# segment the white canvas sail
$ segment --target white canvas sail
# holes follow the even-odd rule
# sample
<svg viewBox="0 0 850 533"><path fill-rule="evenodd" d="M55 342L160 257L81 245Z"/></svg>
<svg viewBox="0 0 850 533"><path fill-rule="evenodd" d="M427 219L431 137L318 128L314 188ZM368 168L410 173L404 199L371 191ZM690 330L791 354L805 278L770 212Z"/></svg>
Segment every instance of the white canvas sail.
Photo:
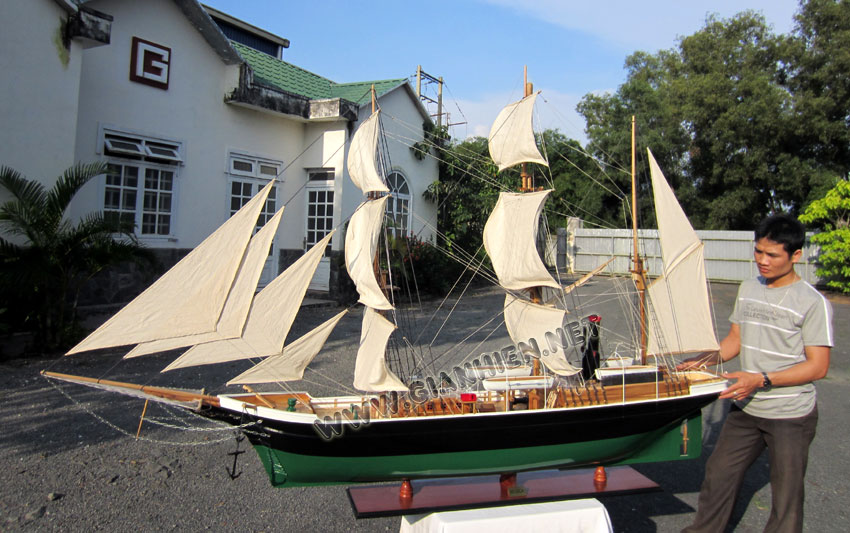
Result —
<svg viewBox="0 0 850 533"><path fill-rule="evenodd" d="M216 331L157 340L138 344L123 357L129 358L189 346L201 343L239 337L246 320L260 277L269 254L269 249L274 238L285 208L281 208L254 236L250 242L216 327Z"/></svg>
<svg viewBox="0 0 850 533"><path fill-rule="evenodd" d="M546 336L547 332L558 339L558 329L563 328L566 311L561 309L541 305L517 298L507 293L504 305L504 315L506 327L511 338L516 343L529 343L530 338L536 340L541 353L541 360L550 371L559 375L566 376L575 374L581 370L572 366L566 359L563 350L552 351ZM544 349L547 354L542 356Z"/></svg>
<svg viewBox="0 0 850 533"><path fill-rule="evenodd" d="M282 353L284 342L302 302L304 295L328 243L333 235L333 230L255 296L242 335L238 338L197 344L188 350L162 371L167 371L179 368L237 360L255 357L262 357Z"/></svg>
<svg viewBox="0 0 850 533"><path fill-rule="evenodd" d="M396 327L376 311L368 307L364 307L360 344L357 355L354 378L354 387L360 390L370 392L406 391L409 389L388 368L385 359L386 346L390 336Z"/></svg>
<svg viewBox="0 0 850 533"><path fill-rule="evenodd" d="M489 149L491 157L501 171L505 169L524 162L537 163L548 166L547 162L538 150L533 130L533 110L537 95L536 93L507 106L500 112L491 128L488 139Z"/></svg>
<svg viewBox="0 0 850 533"><path fill-rule="evenodd" d="M285 347L282 353L268 357L262 362L229 381L226 385L267 383L299 380L303 378L305 369L322 348L330 334L338 322L348 311L344 310Z"/></svg>
<svg viewBox="0 0 850 533"><path fill-rule="evenodd" d="M377 144L379 129L379 111L374 113L359 126L352 139L347 160L348 172L353 183L364 193L375 192L388 192L389 190L381 178L376 167Z"/></svg>
<svg viewBox="0 0 850 533"><path fill-rule="evenodd" d="M490 257L501 286L509 290L519 290L539 286L547 286L560 290L560 286L549 274L538 253L536 245L538 222L546 197L552 190L525 193L500 193L499 199L485 226L483 236L485 249Z"/></svg>
<svg viewBox="0 0 850 533"><path fill-rule="evenodd" d="M694 231L652 154L648 149L648 154L664 267L663 275L650 284L647 292L650 306L647 353L652 354L697 352L720 349L714 330L705 270L703 244Z"/></svg>
<svg viewBox="0 0 850 533"><path fill-rule="evenodd" d="M365 201L351 217L345 239L345 258L347 271L354 282L360 297L359 302L374 309L389 310L393 308L381 290L376 279L373 265L380 231L384 216L385 206L388 196Z"/></svg>
<svg viewBox="0 0 850 533"><path fill-rule="evenodd" d="M67 353L68 355L89 350L147 342L161 339L214 332L256 224L258 217L275 182L271 180L261 191L185 257L137 297Z"/></svg>

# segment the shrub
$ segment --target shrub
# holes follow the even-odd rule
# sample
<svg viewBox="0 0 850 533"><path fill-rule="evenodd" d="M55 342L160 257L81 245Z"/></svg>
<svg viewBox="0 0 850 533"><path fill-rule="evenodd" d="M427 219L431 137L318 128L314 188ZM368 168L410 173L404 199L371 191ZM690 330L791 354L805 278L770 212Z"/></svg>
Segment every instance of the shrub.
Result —
<svg viewBox="0 0 850 533"><path fill-rule="evenodd" d="M850 294L850 181L840 179L836 184L824 197L812 202L799 217L802 222L822 230L812 237L812 242L820 246L821 251L818 257L817 275L824 279L828 287Z"/></svg>
<svg viewBox="0 0 850 533"><path fill-rule="evenodd" d="M68 169L54 181L51 188L45 188L39 181L28 179L9 167L0 167L0 186L9 193L10 199L0 206L0 227L10 238L0 237L0 295L10 310L2 319L7 328L22 328L32 333L33 349L42 352L65 348L82 334L77 315L77 301L82 286L97 273L125 261L151 261L153 256L135 240L132 225L108 218L101 213L89 213L74 224L65 214L73 198L87 182L106 171L106 164L100 162L88 165L78 164Z"/></svg>

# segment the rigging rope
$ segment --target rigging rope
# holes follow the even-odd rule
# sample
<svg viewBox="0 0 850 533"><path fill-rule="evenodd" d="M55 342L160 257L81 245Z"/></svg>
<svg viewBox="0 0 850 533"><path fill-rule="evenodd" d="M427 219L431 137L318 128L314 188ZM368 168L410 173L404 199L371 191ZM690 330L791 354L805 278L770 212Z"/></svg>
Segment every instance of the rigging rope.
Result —
<svg viewBox="0 0 850 533"><path fill-rule="evenodd" d="M134 439L157 444L192 447L197 446L205 446L223 442L233 439L232 435L217 439L194 442L167 441L140 436L136 438L135 434L120 427L101 416L81 402L76 400L50 378L46 377L49 384L73 404L103 424L124 435ZM146 416L145 420L172 429L195 432L219 432L224 431L231 432L235 430L245 429L254 426L257 422L252 422L235 426L203 417L199 417L208 422L221 425L214 428L202 428L195 426L178 426L152 420Z"/></svg>

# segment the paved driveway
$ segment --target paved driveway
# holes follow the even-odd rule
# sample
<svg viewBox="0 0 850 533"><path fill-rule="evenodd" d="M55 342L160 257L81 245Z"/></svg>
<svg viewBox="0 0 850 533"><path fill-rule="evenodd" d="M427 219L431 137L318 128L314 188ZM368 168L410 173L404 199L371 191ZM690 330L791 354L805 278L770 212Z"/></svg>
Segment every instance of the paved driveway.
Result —
<svg viewBox="0 0 850 533"><path fill-rule="evenodd" d="M175 384L199 388L211 382L221 384L244 368L245 362L216 365L212 370L193 368L157 375L174 354L148 356L115 366L118 356L97 354L35 361L13 361L0 365L0 468L4 479L0 499L0 530L63 531L398 531L399 518L355 520L343 487L272 489L256 455L250 450L238 458L239 477L232 481L227 473L237 444L229 433L185 431L173 427L187 422L160 408L149 408L148 416L168 426L146 423L140 441L133 440L143 403L66 385L56 388L37 374L41 369L164 385ZM850 520L847 495L850 491L850 416L850 305L846 299L834 302L837 345L828 377L818 384L821 420L812 450L807 481L806 530L813 532L843 531ZM704 459L638 466L639 470L662 485L661 493L603 499L617 531L678 531L691 520L704 468ZM503 297L494 289L476 291L462 302L464 306L450 315L451 300L424 331L427 342L445 317L447 325L430 350L435 354L469 333L500 309ZM737 531L762 531L770 509L767 462L763 456L750 470L733 521ZM584 288L583 307L572 309L575 316L599 312L606 327L605 349L612 350L624 332L614 327L623 308L614 280L599 277ZM316 371L333 380L349 384L353 363L353 344L359 337L359 315L346 319L330 339L326 351L316 361ZM712 288L719 330L724 334L737 286L716 284ZM705 409L705 451L710 453L727 406L720 401ZM303 309L292 332L293 338L337 311L334 307ZM471 353L502 347L505 334L497 332L480 345L476 342L465 345ZM316 378L303 385L326 393ZM464 354L445 355L446 362ZM439 302L428 302L424 312Z"/></svg>

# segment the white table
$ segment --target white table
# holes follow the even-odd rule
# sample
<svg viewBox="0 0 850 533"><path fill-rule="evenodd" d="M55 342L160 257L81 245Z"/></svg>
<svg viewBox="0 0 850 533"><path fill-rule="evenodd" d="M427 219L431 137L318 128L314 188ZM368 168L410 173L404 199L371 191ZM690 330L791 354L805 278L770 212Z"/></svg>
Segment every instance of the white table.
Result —
<svg viewBox="0 0 850 533"><path fill-rule="evenodd" d="M581 499L541 503L441 512L427 514L409 515L402 517L400 533L458 533L477 532L492 533L537 532L543 533L566 532L597 533L612 533L613 530L609 516L604 506L597 499Z"/></svg>

